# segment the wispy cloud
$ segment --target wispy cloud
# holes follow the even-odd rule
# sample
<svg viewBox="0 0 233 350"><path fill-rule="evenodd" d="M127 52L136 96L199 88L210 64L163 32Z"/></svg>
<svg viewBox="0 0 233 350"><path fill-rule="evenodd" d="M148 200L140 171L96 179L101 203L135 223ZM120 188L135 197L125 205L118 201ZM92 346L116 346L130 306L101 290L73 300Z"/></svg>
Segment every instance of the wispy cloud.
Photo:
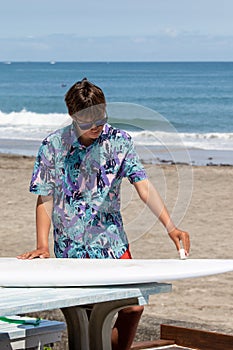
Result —
<svg viewBox="0 0 233 350"><path fill-rule="evenodd" d="M225 36L203 35L192 32L179 31L174 28L168 27L156 35L150 36L114 36L96 37L92 36L86 37L81 37L74 34L69 35L63 34L56 34L45 36L30 36L18 38L0 38L0 47L1 45L0 58L1 61L12 60L50 61L52 59L58 61L144 61L166 61L189 60L194 61L209 60L213 61L220 60L233 60L233 36Z"/></svg>
<svg viewBox="0 0 233 350"><path fill-rule="evenodd" d="M164 33L166 35L170 37L174 37L174 38L178 36L179 33L177 29L171 28L167 27L169 28L165 28Z"/></svg>

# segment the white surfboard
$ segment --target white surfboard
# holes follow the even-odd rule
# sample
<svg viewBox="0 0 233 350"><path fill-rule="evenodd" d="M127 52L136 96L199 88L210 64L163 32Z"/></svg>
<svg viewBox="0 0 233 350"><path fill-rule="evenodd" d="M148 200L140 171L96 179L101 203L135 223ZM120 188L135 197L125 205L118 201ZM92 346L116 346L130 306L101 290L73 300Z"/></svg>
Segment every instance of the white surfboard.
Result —
<svg viewBox="0 0 233 350"><path fill-rule="evenodd" d="M189 259L185 260L167 259L150 259L146 260L142 259L124 260L106 259L57 259L53 258L47 259L19 260L16 258L0 258L0 286L5 287L50 287L89 286L99 286L143 283L160 282L166 282L189 278L194 278L233 271L233 259L226 260L222 259Z"/></svg>

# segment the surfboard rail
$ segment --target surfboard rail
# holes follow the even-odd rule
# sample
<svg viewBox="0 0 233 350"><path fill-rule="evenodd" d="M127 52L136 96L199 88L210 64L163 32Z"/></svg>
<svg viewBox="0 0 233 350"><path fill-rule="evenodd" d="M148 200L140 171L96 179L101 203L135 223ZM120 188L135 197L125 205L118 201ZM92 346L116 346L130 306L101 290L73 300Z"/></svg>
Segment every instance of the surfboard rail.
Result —
<svg viewBox="0 0 233 350"><path fill-rule="evenodd" d="M5 287L47 287L92 286L115 285L160 282L169 282L189 278L196 278L233 271L233 259L188 259L184 260L172 259L129 259L125 260L115 259L58 259L54 258L44 259L22 260L15 258L0 258L0 286Z"/></svg>

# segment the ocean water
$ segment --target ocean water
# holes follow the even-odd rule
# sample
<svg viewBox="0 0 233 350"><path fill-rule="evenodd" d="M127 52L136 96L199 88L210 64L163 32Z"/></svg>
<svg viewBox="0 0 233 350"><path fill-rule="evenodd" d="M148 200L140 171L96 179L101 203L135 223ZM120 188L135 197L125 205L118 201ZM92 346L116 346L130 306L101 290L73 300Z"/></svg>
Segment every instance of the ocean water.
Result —
<svg viewBox="0 0 233 350"><path fill-rule="evenodd" d="M176 62L172 63L146 62L79 62L0 62L0 152L14 153L28 155L35 155L42 139L50 132L71 122L64 101L64 95L73 83L86 77L102 88L106 96L110 123L128 130L131 134L142 158L149 162L183 162L195 164L233 164L233 62L214 62L208 63Z"/></svg>

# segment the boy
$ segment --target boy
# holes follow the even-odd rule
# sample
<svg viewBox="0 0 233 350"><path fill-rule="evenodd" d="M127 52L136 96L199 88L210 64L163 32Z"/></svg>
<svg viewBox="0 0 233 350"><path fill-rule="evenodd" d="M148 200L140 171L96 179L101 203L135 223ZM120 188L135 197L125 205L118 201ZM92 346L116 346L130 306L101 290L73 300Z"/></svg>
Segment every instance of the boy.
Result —
<svg viewBox="0 0 233 350"><path fill-rule="evenodd" d="M41 145L35 164L30 187L30 191L38 195L36 210L37 244L37 249L18 256L22 259L46 258L50 256L48 245L48 239L51 222L53 222L54 236L54 253L57 258L111 258L116 259L131 258L128 241L124 229L120 212L120 187L122 179L126 176L135 187L141 199L145 202L166 228L170 237L179 251L181 241L188 256L190 246L188 233L177 229L173 223L157 191L149 181L142 165L135 151L131 138L125 131L117 129L107 123L106 104L104 92L85 78L73 85L66 94L65 99L69 114L73 120L72 124L56 131L47 137ZM135 306L120 311L112 332L112 350L129 350L134 338L143 307Z"/></svg>

